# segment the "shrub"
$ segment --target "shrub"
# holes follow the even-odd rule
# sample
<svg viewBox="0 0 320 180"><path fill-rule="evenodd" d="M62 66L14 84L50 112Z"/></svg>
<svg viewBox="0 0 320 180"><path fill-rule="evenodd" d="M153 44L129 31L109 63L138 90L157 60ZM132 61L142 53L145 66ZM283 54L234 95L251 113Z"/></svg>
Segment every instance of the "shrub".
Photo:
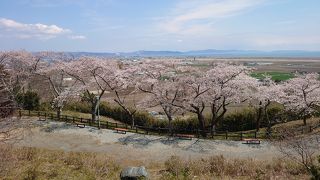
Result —
<svg viewBox="0 0 320 180"><path fill-rule="evenodd" d="M227 130L231 132L238 131L243 131L255 129L256 125L256 113L252 108L247 108L243 110L231 113L226 115L222 121L217 124L217 131L225 131ZM117 106L111 105L107 102L100 102L100 115L109 117L121 122L128 124L131 124L130 119L128 115L121 107ZM139 126L144 126L154 128L168 128L168 120L162 120L154 118L150 114L145 111L137 111L134 116L135 120L135 124ZM172 122L172 128L177 132L185 132L196 131L198 128L198 121L196 116L193 115L186 118L176 117ZM65 108L67 110L80 112L85 113L91 113L91 107L89 103L85 102L71 102L66 105ZM283 107L277 106L271 106L268 110L268 116L272 121L277 120L283 121L287 114L283 113ZM210 120L210 116L205 116L205 125L206 123L209 130ZM261 126L266 128L267 124L266 119L262 119Z"/></svg>
<svg viewBox="0 0 320 180"><path fill-rule="evenodd" d="M67 103L65 107L65 110L76 111L76 112L87 113L91 113L91 108L89 104L85 102L70 102L72 103Z"/></svg>
<svg viewBox="0 0 320 180"><path fill-rule="evenodd" d="M19 93L16 98L17 103L25 109L28 110L38 110L40 106L40 99L39 95L35 92L33 91L28 91L24 93Z"/></svg>
<svg viewBox="0 0 320 180"><path fill-rule="evenodd" d="M41 111L48 111L52 110L51 104L48 102L42 102L39 107L38 110Z"/></svg>
<svg viewBox="0 0 320 180"><path fill-rule="evenodd" d="M318 156L318 166L315 164L312 165L310 171L310 172L312 176L312 178L310 179L315 180L319 180L320 178L320 156Z"/></svg>
<svg viewBox="0 0 320 180"><path fill-rule="evenodd" d="M244 109L243 111L237 112L232 113L225 116L224 120L219 123L218 124L217 129L219 130L226 131L224 130L233 131L242 131L254 129L256 125L256 116L254 111L250 109Z"/></svg>
<svg viewBox="0 0 320 180"><path fill-rule="evenodd" d="M117 106L113 106L106 102L101 102L99 106L100 115L109 117L121 122L129 124L131 124L130 119L128 115L121 107ZM136 112L134 116L135 120L135 124L141 126L152 126L155 122L154 118L150 116L147 112L139 111L137 112ZM91 105L86 102L71 102L66 105L65 108L67 110L75 111L83 113L91 113Z"/></svg>
<svg viewBox="0 0 320 180"><path fill-rule="evenodd" d="M172 123L173 128L176 132L177 131L183 132L184 130L189 131L197 130L199 126L199 124L198 120L195 116L191 116L186 119L184 119L176 118Z"/></svg>

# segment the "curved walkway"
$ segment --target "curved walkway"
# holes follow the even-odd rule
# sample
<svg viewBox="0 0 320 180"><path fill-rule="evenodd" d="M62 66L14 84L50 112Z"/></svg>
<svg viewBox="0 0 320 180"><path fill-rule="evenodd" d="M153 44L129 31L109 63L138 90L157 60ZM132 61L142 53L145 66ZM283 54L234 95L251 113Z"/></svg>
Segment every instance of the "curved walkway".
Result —
<svg viewBox="0 0 320 180"><path fill-rule="evenodd" d="M43 122L35 121L36 127L31 130L29 134L24 137L17 145L23 146L36 147L51 149L56 149L68 151L77 151L100 152L106 153L117 160L128 161L151 162L149 161L159 162L167 160L170 156L175 155L181 156L188 159L206 157L216 155L221 155L232 158L251 158L263 160L270 160L281 155L276 147L267 142L263 142L259 145L252 145L244 144L239 141L207 140L193 138L193 140L183 140L175 138L170 138L162 136L154 136L130 133L124 134L118 134L111 130L100 130L91 127L81 128L61 122L50 122L52 121Z"/></svg>

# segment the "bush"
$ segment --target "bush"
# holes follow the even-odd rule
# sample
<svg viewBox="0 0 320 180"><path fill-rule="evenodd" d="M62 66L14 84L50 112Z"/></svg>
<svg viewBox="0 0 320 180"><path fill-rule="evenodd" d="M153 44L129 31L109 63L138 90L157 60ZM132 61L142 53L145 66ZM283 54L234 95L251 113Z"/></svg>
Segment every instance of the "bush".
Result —
<svg viewBox="0 0 320 180"><path fill-rule="evenodd" d="M221 122L217 124L217 131L225 131L227 130L231 132L238 131L242 131L251 130L256 128L256 112L250 108L243 109L245 110L227 114ZM131 124L130 119L128 115L121 107L117 106L113 106L106 102L100 102L100 115L109 117L121 122L128 124ZM149 114L148 112L144 111L137 111L134 116L136 125L154 128L168 128L169 125L168 120L164 120L156 119ZM187 118L176 117L172 122L172 127L175 131L183 133L197 130L199 126L197 116L191 116ZM65 110L75 111L85 113L91 113L91 107L89 103L85 102L72 102L65 105ZM270 106L268 110L268 115L270 120L279 120L283 121L283 116L288 115L283 113L283 108L279 106ZM210 118L207 116L205 116L205 124L210 126ZM266 128L267 124L265 119L262 119L261 126Z"/></svg>
<svg viewBox="0 0 320 180"><path fill-rule="evenodd" d="M42 102L39 107L38 110L41 111L51 111L52 109L51 104L48 102Z"/></svg>
<svg viewBox="0 0 320 180"><path fill-rule="evenodd" d="M224 119L224 120L219 123L218 124L217 129L223 131L227 130L230 131L240 131L251 130L255 128L256 126L256 116L254 111L250 109L244 109L244 110L240 112L236 112L231 114L228 114Z"/></svg>
<svg viewBox="0 0 320 180"><path fill-rule="evenodd" d="M100 115L109 117L121 122L128 124L131 124L130 119L128 115L121 107L117 106L113 106L106 102L101 102L99 106ZM152 126L155 122L154 118L150 116L147 112L137 111L134 116L135 120L135 124L139 126ZM73 103L68 103L65 107L66 110L75 111L83 113L91 113L91 107L89 103L85 102L71 102Z"/></svg>
<svg viewBox="0 0 320 180"><path fill-rule="evenodd" d="M183 132L184 130L189 131L197 130L199 127L199 123L197 118L195 117L197 116L191 116L186 119L183 119L177 118L172 122L172 126L175 131L179 131Z"/></svg>
<svg viewBox="0 0 320 180"><path fill-rule="evenodd" d="M38 110L40 107L40 99L39 95L35 92L33 91L28 91L24 93L19 93L16 98L17 103L25 109L28 110Z"/></svg>
<svg viewBox="0 0 320 180"><path fill-rule="evenodd" d="M66 104L64 109L67 110L79 112L84 113L91 113L91 108L89 104L90 103L84 102L72 102L67 104Z"/></svg>
<svg viewBox="0 0 320 180"><path fill-rule="evenodd" d="M319 180L320 178L320 156L318 156L318 166L314 164L314 165L311 166L310 172L312 176L312 178L310 179L315 180Z"/></svg>

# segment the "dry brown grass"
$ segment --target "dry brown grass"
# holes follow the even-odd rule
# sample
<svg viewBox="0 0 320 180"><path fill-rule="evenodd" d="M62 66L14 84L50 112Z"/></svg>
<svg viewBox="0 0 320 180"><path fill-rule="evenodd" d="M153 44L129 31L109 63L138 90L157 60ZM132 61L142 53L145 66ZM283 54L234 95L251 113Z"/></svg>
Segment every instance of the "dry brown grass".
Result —
<svg viewBox="0 0 320 180"><path fill-rule="evenodd" d="M173 157L168 160L165 164L166 170L162 174L162 179L229 179L308 179L310 178L304 168L294 163L289 161L277 160L270 162L258 161L250 159L244 160L236 159L232 160L224 158L223 156L215 156L208 159L204 159L189 161L185 161L178 157Z"/></svg>
<svg viewBox="0 0 320 180"><path fill-rule="evenodd" d="M312 117L314 118L307 119L307 126L304 126L302 120L297 120L284 123L278 124L272 127L273 131L278 132L289 131L287 130L295 131L297 135L298 134L302 134L306 135L317 134L320 132L320 118L316 118ZM313 127L314 129L310 133L309 126Z"/></svg>
<svg viewBox="0 0 320 180"><path fill-rule="evenodd" d="M32 148L14 148L10 146L1 144L0 149L0 179L12 179L16 180L23 179L117 179L119 176L120 167L111 159L99 154L78 152L71 152L55 151Z"/></svg>
<svg viewBox="0 0 320 180"><path fill-rule="evenodd" d="M113 160L107 154L76 152L69 152L57 151L33 148L16 148L2 144L0 147L0 179L12 179L16 180L23 179L118 179L120 171L123 166ZM190 160L186 160L176 156L173 156L163 164L154 162L147 162L147 164L142 164L131 161L131 165L145 165L150 175L150 179L199 179L203 180L208 179L309 179L309 175L302 166L286 160L260 161L249 159L244 160L236 159L227 159L222 156L214 156L206 159ZM125 164L130 164L130 161Z"/></svg>

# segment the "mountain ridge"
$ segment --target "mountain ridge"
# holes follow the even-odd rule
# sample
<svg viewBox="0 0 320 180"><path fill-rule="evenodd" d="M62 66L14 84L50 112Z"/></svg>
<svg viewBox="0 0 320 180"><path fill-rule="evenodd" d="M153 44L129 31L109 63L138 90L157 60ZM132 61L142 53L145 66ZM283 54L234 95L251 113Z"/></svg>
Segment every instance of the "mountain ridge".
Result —
<svg viewBox="0 0 320 180"><path fill-rule="evenodd" d="M270 51L248 50L226 50L208 49L203 50L199 50L181 51L152 51L144 50L129 52L115 52L117 53L109 52L66 52L78 57L81 56L86 56L109 57L173 57L177 56L182 57L194 56L199 57L199 56L208 57L298 57L296 58L303 57L320 57L320 51L315 51L293 50L282 50Z"/></svg>

